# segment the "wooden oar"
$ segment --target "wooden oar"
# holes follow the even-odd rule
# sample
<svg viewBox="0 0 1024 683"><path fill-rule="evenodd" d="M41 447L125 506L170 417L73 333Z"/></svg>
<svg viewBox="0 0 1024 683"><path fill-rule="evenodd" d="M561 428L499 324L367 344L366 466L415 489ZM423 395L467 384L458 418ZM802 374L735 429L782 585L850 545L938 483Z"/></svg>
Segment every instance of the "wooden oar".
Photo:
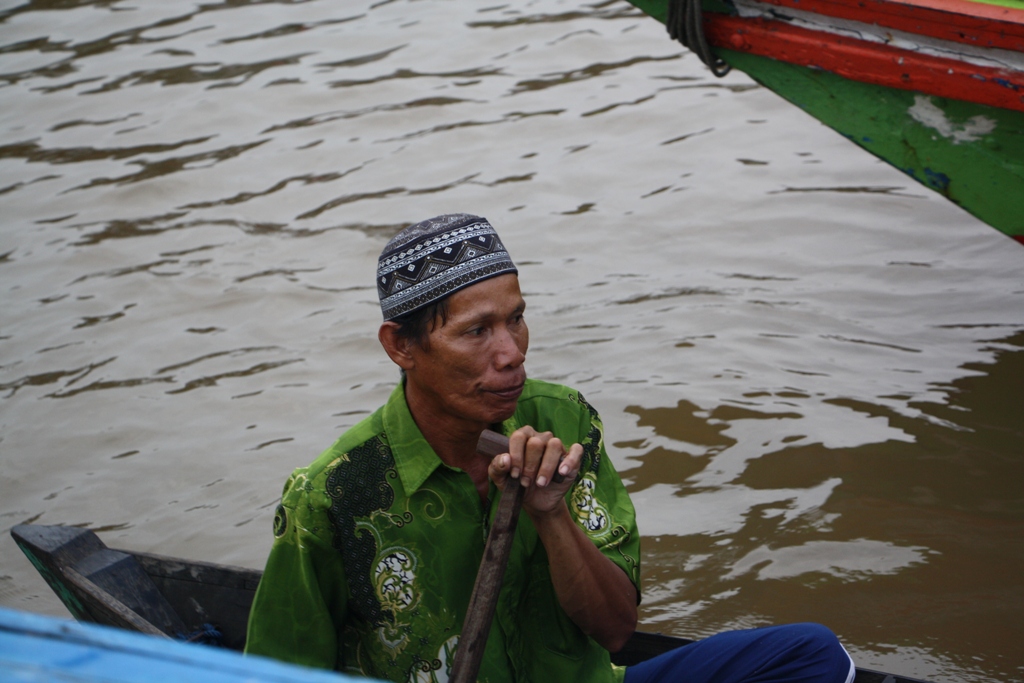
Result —
<svg viewBox="0 0 1024 683"><path fill-rule="evenodd" d="M497 512L489 533L464 622L452 671L451 683L473 683L477 677L503 579L523 499L523 488L518 480L509 476L505 483ZM496 432L486 430L481 434L476 451L484 456L492 458L509 450L509 439Z"/></svg>

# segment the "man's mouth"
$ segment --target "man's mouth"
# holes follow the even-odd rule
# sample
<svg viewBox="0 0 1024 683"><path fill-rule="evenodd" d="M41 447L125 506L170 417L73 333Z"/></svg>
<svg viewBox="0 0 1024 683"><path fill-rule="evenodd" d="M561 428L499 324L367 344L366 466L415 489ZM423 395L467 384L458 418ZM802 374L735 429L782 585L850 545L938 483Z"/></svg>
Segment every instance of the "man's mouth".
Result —
<svg viewBox="0 0 1024 683"><path fill-rule="evenodd" d="M491 393L503 399L517 399L522 393L524 386L521 382L520 383L503 388L490 390Z"/></svg>

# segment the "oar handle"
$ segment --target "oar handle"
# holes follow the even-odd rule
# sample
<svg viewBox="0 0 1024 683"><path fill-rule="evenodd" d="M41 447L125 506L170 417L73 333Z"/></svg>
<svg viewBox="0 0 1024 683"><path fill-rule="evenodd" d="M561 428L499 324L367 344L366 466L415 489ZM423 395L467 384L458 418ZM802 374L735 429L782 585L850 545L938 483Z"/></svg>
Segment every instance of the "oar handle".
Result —
<svg viewBox="0 0 1024 683"><path fill-rule="evenodd" d="M509 438L499 433L492 430L484 430L479 438L477 446L477 453L492 459L497 455L509 452ZM562 483L565 476L556 470L552 477L552 481L556 483Z"/></svg>
<svg viewBox="0 0 1024 683"><path fill-rule="evenodd" d="M488 535L481 564L478 572L463 626L452 671L451 683L472 683L476 681L513 541L523 497L523 488L518 480L508 476L505 483L495 518ZM481 435L477 448L480 454L492 458L499 454L508 452L508 437L486 429Z"/></svg>
<svg viewBox="0 0 1024 683"><path fill-rule="evenodd" d="M509 438L498 432L491 430L484 430L480 435L476 449L478 454L492 458L500 454L509 452Z"/></svg>

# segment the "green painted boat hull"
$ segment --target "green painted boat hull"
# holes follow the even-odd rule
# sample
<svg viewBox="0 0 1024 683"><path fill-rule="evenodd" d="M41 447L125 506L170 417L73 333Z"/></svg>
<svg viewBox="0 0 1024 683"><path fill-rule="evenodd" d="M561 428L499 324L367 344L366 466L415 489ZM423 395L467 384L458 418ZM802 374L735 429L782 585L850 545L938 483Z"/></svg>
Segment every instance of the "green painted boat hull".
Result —
<svg viewBox="0 0 1024 683"><path fill-rule="evenodd" d="M742 72L928 188L939 193L988 224L1024 244L1024 112L949 99L852 80L821 70L781 62L767 57L718 48L716 53L734 68ZM664 23L666 12L665 0L630 0L641 10Z"/></svg>
<svg viewBox="0 0 1024 683"><path fill-rule="evenodd" d="M1013 237L1024 238L1024 113L847 80L831 73L782 63L768 58L723 49L718 53L730 64L870 152L955 203L988 224Z"/></svg>

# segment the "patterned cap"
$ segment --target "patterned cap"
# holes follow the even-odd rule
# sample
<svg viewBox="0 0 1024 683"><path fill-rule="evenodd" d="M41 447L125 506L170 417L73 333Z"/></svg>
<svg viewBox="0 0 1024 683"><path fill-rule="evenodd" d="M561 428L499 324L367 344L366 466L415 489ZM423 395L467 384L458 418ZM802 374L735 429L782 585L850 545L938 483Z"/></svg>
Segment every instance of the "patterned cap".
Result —
<svg viewBox="0 0 1024 683"><path fill-rule="evenodd" d="M459 290L488 278L507 273L519 273L494 229L485 218L467 214L446 214L422 221L405 229L389 241L378 259L377 286L384 320L388 321L440 300Z"/></svg>

